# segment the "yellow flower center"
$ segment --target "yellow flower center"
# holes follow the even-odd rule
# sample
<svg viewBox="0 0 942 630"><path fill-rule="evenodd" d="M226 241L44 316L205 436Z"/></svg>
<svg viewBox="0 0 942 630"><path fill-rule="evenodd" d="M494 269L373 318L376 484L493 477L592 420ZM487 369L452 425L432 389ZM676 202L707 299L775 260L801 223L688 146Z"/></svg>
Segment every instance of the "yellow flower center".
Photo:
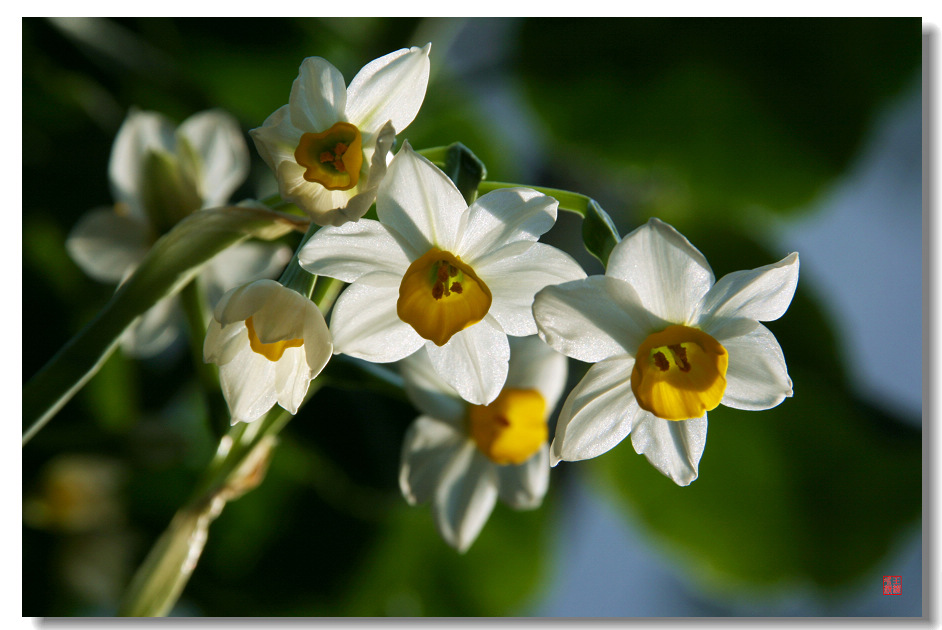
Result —
<svg viewBox="0 0 942 630"><path fill-rule="evenodd" d="M718 406L725 392L728 355L724 347L709 335L697 329L679 325L673 325L660 332L649 335L638 349L636 360L631 376L631 387L640 407L663 419L680 420L699 417Z"/></svg>
<svg viewBox="0 0 942 630"><path fill-rule="evenodd" d="M528 460L547 441L548 431L545 419L546 409L546 401L537 390L505 388L493 402L486 406L474 405L469 408L469 427L471 436L479 450L495 463L501 465L513 464L518 465Z"/></svg>
<svg viewBox="0 0 942 630"><path fill-rule="evenodd" d="M456 333L480 321L488 313L492 300L491 293L485 283L477 277L472 268L450 253L433 248L410 265L402 279L397 304L397 313L400 319L413 327L418 334L440 346L444 345Z"/></svg>
<svg viewBox="0 0 942 630"><path fill-rule="evenodd" d="M306 169L303 176L306 181L320 184L329 190L349 190L357 185L363 159L361 134L356 126L345 122L338 122L324 132L303 134L294 153L297 163Z"/></svg>
<svg viewBox="0 0 942 630"><path fill-rule="evenodd" d="M261 355L273 362L278 361L283 355L287 348L299 347L303 345L303 339L298 338L270 343L265 343L261 342L257 335L254 327L253 318L249 317L245 322L248 333L249 341L251 349L256 353Z"/></svg>

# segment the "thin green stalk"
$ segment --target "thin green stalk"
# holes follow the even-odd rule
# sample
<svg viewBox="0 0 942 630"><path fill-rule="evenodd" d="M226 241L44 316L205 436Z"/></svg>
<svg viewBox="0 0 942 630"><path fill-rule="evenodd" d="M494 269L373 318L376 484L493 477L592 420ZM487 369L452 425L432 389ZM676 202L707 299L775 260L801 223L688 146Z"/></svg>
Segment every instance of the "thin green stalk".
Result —
<svg viewBox="0 0 942 630"><path fill-rule="evenodd" d="M213 435L220 438L230 427L228 407L221 393L217 367L213 364L205 362L203 358L203 346L206 335L207 312L198 286L199 278L196 277L180 291L181 304L188 324L189 341L193 364L199 381L206 406L208 422Z"/></svg>

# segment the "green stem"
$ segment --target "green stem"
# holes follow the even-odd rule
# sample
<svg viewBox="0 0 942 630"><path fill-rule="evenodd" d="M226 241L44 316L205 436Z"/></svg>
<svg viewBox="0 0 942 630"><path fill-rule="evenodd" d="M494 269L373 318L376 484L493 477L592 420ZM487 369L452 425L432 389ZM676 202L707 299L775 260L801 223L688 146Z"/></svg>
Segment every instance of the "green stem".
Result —
<svg viewBox="0 0 942 630"><path fill-rule="evenodd" d="M612 219L595 200L585 195L564 190L544 187L526 186L554 198L559 202L559 209L577 214L583 218L582 234L584 246L588 252L594 256L605 266L612 250L620 239L619 233ZM481 181L477 188L478 194L484 194L498 189L519 187L518 184L498 182Z"/></svg>
<svg viewBox="0 0 942 630"><path fill-rule="evenodd" d="M203 358L203 348L206 332L207 311L198 286L199 277L196 277L180 291L181 304L188 324L190 348L194 367L201 386L203 397L206 405L208 421L212 432L217 438L225 434L230 425L228 407L221 393L217 367L213 364L205 362Z"/></svg>
<svg viewBox="0 0 942 630"><path fill-rule="evenodd" d="M276 407L263 418L253 423L238 423L225 435L191 498L179 509L134 576L122 601L118 614L122 616L147 617L166 615L174 606L194 570L207 539L209 525L221 512L227 502L237 498L260 482L260 477L252 477L254 471L241 470L255 450L268 438L271 443L292 417L286 410ZM318 381L313 381L306 398L313 395L323 384Z"/></svg>
<svg viewBox="0 0 942 630"><path fill-rule="evenodd" d="M574 213L584 217L586 216L589 205L593 200L588 196L566 190L537 186L527 185L524 187L532 189L554 198L559 202L559 209ZM521 187L521 184L489 181L482 181L478 187L478 193L482 195L497 189Z"/></svg>
<svg viewBox="0 0 942 630"><path fill-rule="evenodd" d="M441 166L445 164L447 160L450 147L448 146L439 146L419 150L416 152L437 165Z"/></svg>

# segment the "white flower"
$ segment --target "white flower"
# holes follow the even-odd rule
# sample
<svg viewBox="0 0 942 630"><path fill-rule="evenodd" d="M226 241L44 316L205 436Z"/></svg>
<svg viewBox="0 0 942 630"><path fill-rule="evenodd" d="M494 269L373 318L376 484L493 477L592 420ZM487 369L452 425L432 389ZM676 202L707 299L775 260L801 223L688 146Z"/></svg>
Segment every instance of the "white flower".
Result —
<svg viewBox="0 0 942 630"><path fill-rule="evenodd" d="M322 314L310 299L272 280L259 280L227 292L217 304L204 344L204 360L219 365L221 387L229 408L233 423L254 421L266 413L277 403L292 414L296 414L306 394L310 381L318 375L330 358L332 351L330 334Z"/></svg>
<svg viewBox="0 0 942 630"><path fill-rule="evenodd" d="M229 114L219 111L206 111L190 117L177 128L161 113L136 111L129 112L115 139L109 163L109 177L115 204L113 208L97 208L82 216L66 240L66 248L72 258L89 276L101 282L120 283L137 268L157 238L177 221L195 210L222 205L244 180L249 170L249 153L238 124ZM282 246L258 243L244 243L228 249L209 262L199 277L212 304L226 290L240 283L275 273L290 259L290 250ZM179 334L183 319L175 298L165 298L144 313L122 336L122 348L134 356L151 356L164 350Z"/></svg>
<svg viewBox="0 0 942 630"><path fill-rule="evenodd" d="M488 404L496 398L506 379L509 351L507 335L523 336L537 333L531 310L534 293L547 285L585 277L585 273L571 257L553 247L535 241L555 224L557 201L528 188L501 189L483 196L468 207L455 185L436 167L412 151L407 142L393 161L377 196L378 221L365 220L319 230L299 252L300 265L311 272L351 282L334 307L331 322L335 351L378 363L397 361L425 346L436 372L466 400L475 404Z"/></svg>
<svg viewBox="0 0 942 630"><path fill-rule="evenodd" d="M791 302L798 280L798 255L794 252L776 264L726 275L716 283L705 257L672 227L654 218L624 238L612 251L605 274L545 289L536 296L533 309L541 337L557 350L577 360L595 363L565 401L551 448L553 463L591 458L610 450L631 432L633 448L681 486L696 479L707 432L707 412L720 404L744 410L767 410L793 394L782 350L772 333L758 322L779 319Z"/></svg>
<svg viewBox="0 0 942 630"><path fill-rule="evenodd" d="M487 406L470 405L437 376L425 351L421 350L402 362L402 372L410 398L422 414L408 429L403 444L399 480L403 496L413 505L431 500L433 514L439 534L461 553L474 542L499 498L517 510L532 509L540 505L548 487L549 465L547 418L555 407L565 385L568 361L534 336L511 339L510 367L506 386L496 400Z"/></svg>
<svg viewBox="0 0 942 630"><path fill-rule="evenodd" d="M430 66L428 56L431 44L422 48L401 49L372 61L362 68L346 88L341 73L325 59L313 56L304 60L292 88L288 104L278 109L260 127L250 131L259 153L275 174L282 198L294 202L320 225L338 225L361 218L375 200L377 187L385 174L388 154L396 135L412 122L423 102L428 82Z"/></svg>

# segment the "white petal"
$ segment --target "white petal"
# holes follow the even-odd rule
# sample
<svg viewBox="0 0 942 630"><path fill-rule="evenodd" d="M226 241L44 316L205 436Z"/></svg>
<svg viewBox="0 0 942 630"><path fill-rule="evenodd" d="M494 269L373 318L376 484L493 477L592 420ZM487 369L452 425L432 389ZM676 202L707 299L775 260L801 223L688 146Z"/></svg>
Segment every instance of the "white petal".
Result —
<svg viewBox="0 0 942 630"><path fill-rule="evenodd" d="M209 323L203 349L204 361L221 366L230 362L249 344L249 340L246 327L242 321L223 327L215 319L211 319Z"/></svg>
<svg viewBox="0 0 942 630"><path fill-rule="evenodd" d="M679 324L691 323L699 302L713 284L713 273L703 255L684 237L671 226L653 218L644 225L633 231L614 247L611 253L606 272L607 276L621 279L631 284L647 309L668 322Z"/></svg>
<svg viewBox="0 0 942 630"><path fill-rule="evenodd" d="M305 306L303 330L304 347L304 357L310 372L310 378L312 379L319 375L333 354L333 341L324 316L314 303L308 300L309 307Z"/></svg>
<svg viewBox="0 0 942 630"><path fill-rule="evenodd" d="M347 92L342 74L331 64L321 57L309 57L304 59L299 69L299 75L293 83L289 100L290 116L294 126L306 132L323 132L336 123L345 120L344 115L347 98Z"/></svg>
<svg viewBox="0 0 942 630"><path fill-rule="evenodd" d="M345 282L352 282L373 271L381 271L402 277L409 266L410 261L402 247L385 227L377 221L364 219L337 227L326 227L317 231L302 248L299 254L299 260L302 267L311 273L339 279Z"/></svg>
<svg viewBox="0 0 942 630"><path fill-rule="evenodd" d="M66 241L66 248L70 256L82 269L88 275L101 282L118 283L143 260L153 240L149 225L144 221L131 216L117 215L112 208L99 208L84 214L73 228Z"/></svg>
<svg viewBox="0 0 942 630"><path fill-rule="evenodd" d="M176 296L171 296L162 299L132 323L130 327L122 334L121 341L122 349L131 356L140 357L149 357L158 354L170 346L180 334L183 317Z"/></svg>
<svg viewBox="0 0 942 630"><path fill-rule="evenodd" d="M174 125L162 114L132 110L125 119L116 135L109 161L109 177L112 189L112 196L116 201L127 204L132 215L145 220L146 214L141 203L142 169L146 155L153 150L161 150L173 153L175 148Z"/></svg>
<svg viewBox="0 0 942 630"><path fill-rule="evenodd" d="M367 131L377 131L386 121L391 121L397 133L405 129L414 119L424 99L429 78L430 65L428 56L431 44L421 48L401 49L372 61L362 68L349 85L346 112L349 121Z"/></svg>
<svg viewBox="0 0 942 630"><path fill-rule="evenodd" d="M638 417L632 430L632 443L636 452L644 455L652 465L679 485L686 486L698 477L698 465L705 445L707 433L707 414L700 418L677 421L664 420L644 411Z"/></svg>
<svg viewBox="0 0 942 630"><path fill-rule="evenodd" d="M269 300L276 299L280 292L286 289L276 281L268 279L262 279L238 287L227 292L216 305L213 316L221 325L226 326L236 322L243 321L254 315L266 305ZM265 342L277 341L277 339L268 340L260 339Z"/></svg>
<svg viewBox="0 0 942 630"><path fill-rule="evenodd" d="M519 510L534 509L541 504L548 488L550 470L548 445L544 444L537 453L521 465L498 466L498 478L499 498L512 507Z"/></svg>
<svg viewBox="0 0 942 630"><path fill-rule="evenodd" d="M462 553L466 551L477 537L493 509L497 496L497 483L495 467L487 458L480 454L472 443L466 441L464 446L458 451L444 471L436 490L433 502L433 511L438 529L444 539Z"/></svg>
<svg viewBox="0 0 942 630"><path fill-rule="evenodd" d="M549 245L527 241L514 243L498 250L485 258L483 262L471 266L492 292L492 304L489 312L501 325L507 334L518 336L534 335L538 331L532 309L534 295L546 286L585 278L585 273L578 263L567 254Z"/></svg>
<svg viewBox="0 0 942 630"><path fill-rule="evenodd" d="M385 363L402 359L419 349L425 342L410 325L399 319L396 309L401 278L381 272L374 272L363 276L344 290L338 299L331 316L330 331L333 337L334 351L377 363Z"/></svg>
<svg viewBox="0 0 942 630"><path fill-rule="evenodd" d="M488 315L485 319L470 327L457 333L443 346L438 346L429 340L425 345L434 368L444 381L454 388L463 399L473 404L484 405L491 403L499 394L506 380L510 352L506 334L500 329L499 324Z"/></svg>
<svg viewBox="0 0 942 630"><path fill-rule="evenodd" d="M745 318L761 321L772 321L782 316L790 304L797 286L799 267L798 253L792 253L781 261L751 270L739 271L728 274L719 280L704 297L700 309L702 313L701 323L708 319L727 318Z"/></svg>
<svg viewBox="0 0 942 630"><path fill-rule="evenodd" d="M233 424L237 422L251 422L259 418L270 410L278 400L275 388L275 363L256 353L247 345L228 363L220 367L220 385L229 408Z"/></svg>
<svg viewBox="0 0 942 630"><path fill-rule="evenodd" d="M260 279L270 279L282 271L291 258L291 250L286 246L274 243L252 241L238 244L224 250L211 259L199 275L205 286L208 304L215 305L225 292L240 285Z"/></svg>
<svg viewBox="0 0 942 630"><path fill-rule="evenodd" d="M534 242L554 225L557 215L558 202L553 198L527 188L513 188L496 190L484 195L471 204L465 230L456 254L473 266L477 259L508 244L520 241Z"/></svg>
<svg viewBox="0 0 942 630"><path fill-rule="evenodd" d="M275 369L274 384L278 404L292 414L296 414L306 394L313 375L305 360L304 349L300 347L287 348L283 355L274 365Z"/></svg>
<svg viewBox="0 0 942 630"><path fill-rule="evenodd" d="M303 134L291 121L289 105L285 105L278 109L267 118L261 127L252 129L249 133L259 154L270 168L277 173L280 165L286 162L294 164L300 172L304 170L299 166L295 163L294 153Z"/></svg>
<svg viewBox="0 0 942 630"><path fill-rule="evenodd" d="M421 416L408 428L403 441L399 479L400 488L405 499L412 505L424 502L432 498L446 468L456 456L460 447L467 443L466 437L447 424L426 416Z"/></svg>
<svg viewBox="0 0 942 630"><path fill-rule="evenodd" d="M323 185L305 180L303 174L305 169L295 162L292 155L291 160L286 160L277 165L275 173L279 186L280 193L283 199L293 202L306 213L319 225L338 225L346 222L338 217L340 210L348 204L356 189L352 189L348 191L335 191L327 190Z"/></svg>
<svg viewBox="0 0 942 630"><path fill-rule="evenodd" d="M509 337L510 354L509 369L505 386L520 389L537 389L546 401L548 415L552 413L566 384L568 363L566 357L551 348L537 336Z"/></svg>
<svg viewBox="0 0 942 630"><path fill-rule="evenodd" d="M639 410L630 385L630 377L635 360L626 356L616 356L593 365L568 396L560 413L553 442L551 446L551 464L556 465L560 460L577 461L594 457L606 452L622 441L632 429L632 423Z"/></svg>
<svg viewBox="0 0 942 630"><path fill-rule="evenodd" d="M210 110L193 115L181 124L176 134L184 136L201 157L202 167L198 180L204 207L214 207L223 204L230 196L245 180L249 172L250 158L241 127L233 116L221 110Z"/></svg>
<svg viewBox="0 0 942 630"><path fill-rule="evenodd" d="M772 333L765 327L757 322L750 322L752 329L749 333L720 341L728 353L727 387L721 403L732 408L751 410L763 410L776 406L786 398L792 396L792 382L788 375L785 360L780 346Z"/></svg>
<svg viewBox="0 0 942 630"><path fill-rule="evenodd" d="M596 362L618 355L633 355L648 334L667 325L644 309L631 285L623 281L605 276L594 276L546 288L536 294L533 305L533 312L540 335L550 346L568 356L584 362Z"/></svg>
<svg viewBox="0 0 942 630"><path fill-rule="evenodd" d="M451 422L457 429L466 414L467 404L456 391L441 378L435 370L424 347L402 360L399 365L400 373L403 378L407 395L416 407L424 414L440 420Z"/></svg>
<svg viewBox="0 0 942 630"><path fill-rule="evenodd" d="M252 315L254 327L259 340L266 344L284 340L303 339L309 318L313 321L323 321L323 317L310 299L298 293L279 284L277 289L269 292L260 308Z"/></svg>
<svg viewBox="0 0 942 630"><path fill-rule="evenodd" d="M380 221L400 235L412 249L409 253L411 259L417 258L434 247L451 252L455 251L459 229L467 209L467 205L456 187L444 173L423 157L413 152L407 141L392 162L378 192L377 201L377 213Z"/></svg>

